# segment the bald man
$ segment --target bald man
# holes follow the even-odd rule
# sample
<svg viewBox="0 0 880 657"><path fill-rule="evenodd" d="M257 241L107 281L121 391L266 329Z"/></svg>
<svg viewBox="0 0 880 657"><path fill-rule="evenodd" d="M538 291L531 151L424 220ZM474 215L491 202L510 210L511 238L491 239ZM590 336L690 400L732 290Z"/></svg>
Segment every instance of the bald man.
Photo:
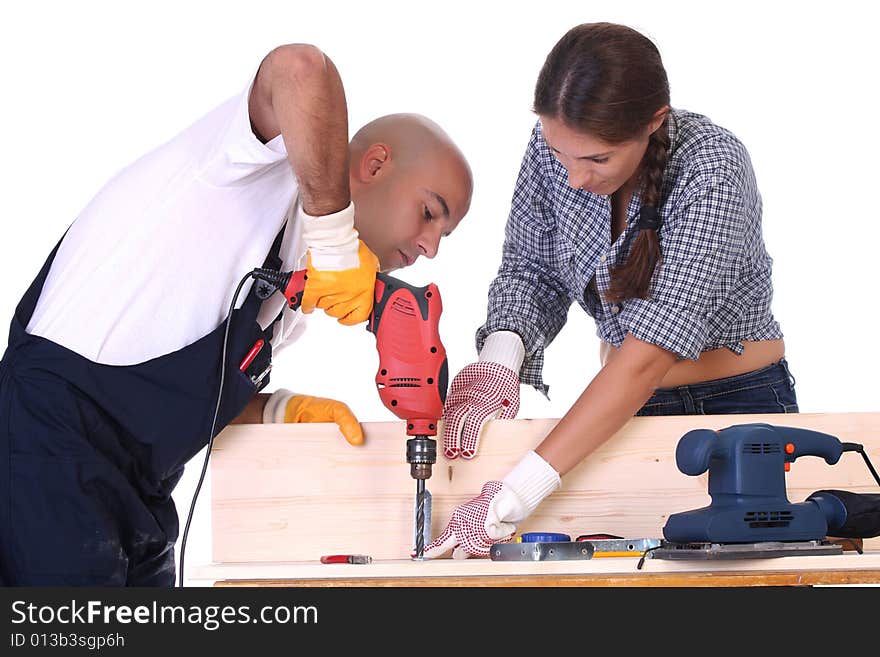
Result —
<svg viewBox="0 0 880 657"><path fill-rule="evenodd" d="M446 133L429 118L412 114L386 115L360 128L349 143L347 111L342 83L333 62L315 46L295 44L277 47L262 60L245 88L171 139L123 169L103 186L62 236L18 305L0 368L0 497L10 503L0 505L0 585L174 585L178 516L171 495L187 462L230 422L336 422L348 443L362 445L361 427L344 402L293 393L283 388L265 394L273 356L302 335L305 315L319 308L344 324L361 324L371 312L376 272L394 270L436 255L440 240L453 231L469 209L473 180L466 159ZM277 289L251 280L250 272L261 267L284 271L308 269L301 309L293 312ZM291 385L307 391L309 375L305 371Z"/></svg>

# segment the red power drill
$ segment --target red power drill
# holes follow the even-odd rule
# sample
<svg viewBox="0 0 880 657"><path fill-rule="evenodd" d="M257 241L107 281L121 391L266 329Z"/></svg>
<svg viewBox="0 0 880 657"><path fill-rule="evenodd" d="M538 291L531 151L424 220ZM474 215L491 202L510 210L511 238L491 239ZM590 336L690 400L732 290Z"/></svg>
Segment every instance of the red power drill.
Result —
<svg viewBox="0 0 880 657"><path fill-rule="evenodd" d="M436 443L437 425L442 413L448 387L448 367L446 351L439 337L439 320L442 310L442 299L435 283L419 288L386 274L378 273L376 278L374 305L366 327L376 337L379 365L375 379L380 398L385 406L398 417L406 421L406 459L416 483L415 558L422 559L424 551L425 507L425 481L431 477L433 465L436 461ZM300 306L307 277L304 270L293 272L277 272L273 270L257 269L252 274L257 278L270 282L283 293L291 308L296 309Z"/></svg>
<svg viewBox="0 0 880 657"><path fill-rule="evenodd" d="M419 289L391 276L379 273L377 277L373 310L367 324L367 330L375 335L380 365L375 378L381 400L396 416L406 421L406 459L412 476L416 481L415 558L421 560L424 553L425 503L425 481L432 476L432 466L436 461L436 443L437 423L442 414L448 383L448 366L446 352L439 336L439 320L442 310L442 302L438 288L433 282Z"/></svg>

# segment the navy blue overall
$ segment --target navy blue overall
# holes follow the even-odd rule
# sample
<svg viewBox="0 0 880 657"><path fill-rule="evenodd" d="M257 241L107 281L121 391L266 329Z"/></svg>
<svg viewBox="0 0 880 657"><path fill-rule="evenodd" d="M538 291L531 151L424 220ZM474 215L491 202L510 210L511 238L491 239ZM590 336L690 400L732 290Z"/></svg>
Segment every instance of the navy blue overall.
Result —
<svg viewBox="0 0 880 657"><path fill-rule="evenodd" d="M0 585L174 586L175 580L174 546L178 536L178 515L171 495L187 462L207 445L217 402L225 321L196 342L174 352L135 365L117 366L96 363L47 339L25 332L57 249L57 245L17 307L11 326L8 346L0 365ZM248 374L262 372L271 361L271 324L264 332L256 321L261 302L254 285L241 307L232 313L227 350L225 381L215 435L240 413L258 390ZM266 343L246 374L239 370L240 361L259 337ZM263 266L279 268L280 233ZM199 308L186 308L180 312L199 312Z"/></svg>

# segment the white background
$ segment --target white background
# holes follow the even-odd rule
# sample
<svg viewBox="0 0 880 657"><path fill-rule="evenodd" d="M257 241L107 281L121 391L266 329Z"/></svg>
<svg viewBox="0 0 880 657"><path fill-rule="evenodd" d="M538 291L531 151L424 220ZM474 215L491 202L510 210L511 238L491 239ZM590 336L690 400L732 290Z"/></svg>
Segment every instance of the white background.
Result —
<svg viewBox="0 0 880 657"><path fill-rule="evenodd" d="M441 328L452 375L474 358L473 332L485 317L486 291L499 263L501 242L515 176L535 118L530 109L535 78L548 51L566 30L578 23L604 20L631 25L657 42L668 72L673 106L705 114L738 135L751 153L764 203L764 237L774 261L774 312L782 327L802 412L877 411L876 301L879 239L877 66L880 62L874 3L738 2L723 10L705 2L458 2L191 2L81 2L33 2L5 6L0 27L0 145L0 245L0 318L11 318L15 305L63 231L107 179L125 165L161 143L244 86L261 58L276 44L306 41L320 46L340 69L348 99L351 131L381 113L419 111L443 125L471 161L476 185L470 213L436 258L395 274L413 284L439 283L444 305ZM395 420L377 399L372 382L377 362L374 340L362 327L346 328L315 315L304 339L277 358L270 388L282 387L345 400L363 422ZM523 387L520 417L561 417L598 370L598 342L592 322L574 304L567 326L546 353L545 380L551 385L551 401ZM187 567L210 560L209 480L201 492L186 552ZM200 454L190 465L175 494L183 526L204 456Z"/></svg>

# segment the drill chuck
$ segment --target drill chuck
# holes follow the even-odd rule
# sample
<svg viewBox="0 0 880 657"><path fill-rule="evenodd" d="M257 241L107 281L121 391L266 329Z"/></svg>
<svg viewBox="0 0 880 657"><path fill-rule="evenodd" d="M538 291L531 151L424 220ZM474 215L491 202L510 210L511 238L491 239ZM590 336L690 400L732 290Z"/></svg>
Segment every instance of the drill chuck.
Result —
<svg viewBox="0 0 880 657"><path fill-rule="evenodd" d="M413 438L408 439L406 443L406 459L410 466L411 477L418 480L428 480L432 475L432 466L436 461L437 451L436 440L425 436L418 436Z"/></svg>

